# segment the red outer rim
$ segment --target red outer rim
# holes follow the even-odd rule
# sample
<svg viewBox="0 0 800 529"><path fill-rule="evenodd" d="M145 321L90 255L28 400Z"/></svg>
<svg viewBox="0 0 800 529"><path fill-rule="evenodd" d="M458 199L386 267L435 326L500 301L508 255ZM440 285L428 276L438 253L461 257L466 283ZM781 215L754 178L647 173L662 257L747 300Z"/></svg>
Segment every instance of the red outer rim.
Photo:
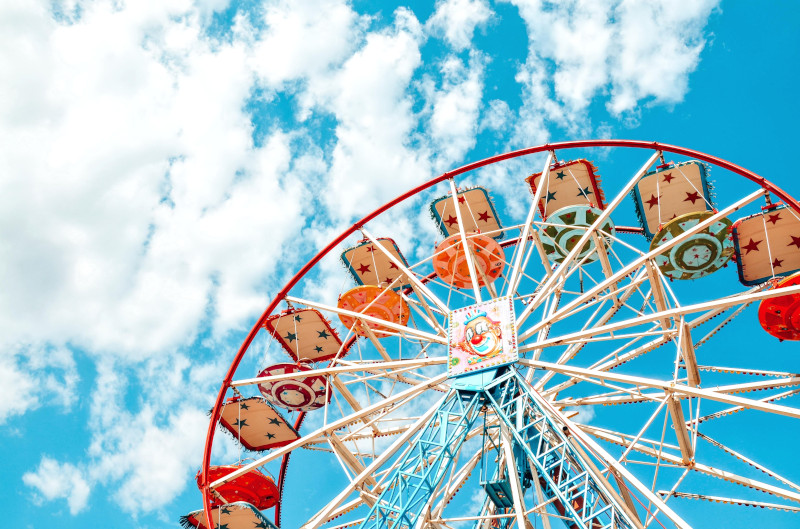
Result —
<svg viewBox="0 0 800 529"><path fill-rule="evenodd" d="M233 377L244 355L267 318L290 291L322 258L365 224L392 207L421 192L441 182L482 167L506 160L541 152L578 148L619 147L655 150L695 158L723 168L750 180L772 193L800 214L800 204L780 188L755 173L726 160L687 148L655 142L635 140L600 139L598 140L584 140L550 143L501 154L468 164L449 172L444 173L406 192L368 214L343 232L320 251L299 270L273 299L252 328L237 352L225 376L211 413L202 462L202 483L203 506L207 519L211 519L211 511L208 484L208 472L214 436L222 404ZM282 492L283 479L289 454L283 457L278 488ZM276 508L276 522L280 519L279 508L281 503L280 498ZM298 424L303 419L298 416Z"/></svg>

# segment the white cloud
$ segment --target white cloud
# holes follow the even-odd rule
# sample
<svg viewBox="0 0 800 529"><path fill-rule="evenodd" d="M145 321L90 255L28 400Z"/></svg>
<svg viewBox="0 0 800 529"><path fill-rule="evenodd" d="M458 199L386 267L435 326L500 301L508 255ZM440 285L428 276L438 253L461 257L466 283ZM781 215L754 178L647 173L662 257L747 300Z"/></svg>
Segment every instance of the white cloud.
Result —
<svg viewBox="0 0 800 529"><path fill-rule="evenodd" d="M62 347L31 347L27 348L9 347L0 358L0 425L11 417L24 414L45 404L56 410L68 410L76 400L79 378L76 366L71 351Z"/></svg>
<svg viewBox="0 0 800 529"><path fill-rule="evenodd" d="M427 23L434 34L443 34L446 39L455 50L462 50L470 46L476 28L483 25L489 20L493 13L487 2L483 0L440 0L436 6L436 11Z"/></svg>
<svg viewBox="0 0 800 529"><path fill-rule="evenodd" d="M23 482L28 486L35 489L43 498L49 500L66 499L70 513L74 515L84 510L87 506L91 489L81 470L69 463L61 463L47 456L43 456L38 467L35 472L29 472L23 475Z"/></svg>
<svg viewBox="0 0 800 529"><path fill-rule="evenodd" d="M267 27L253 50L254 67L266 84L275 87L290 80L311 78L323 74L330 66L339 64L350 55L359 43L363 28L368 21L367 17L358 16L347 3L339 0L313 0L293 1L279 0L266 5L263 20Z"/></svg>
<svg viewBox="0 0 800 529"><path fill-rule="evenodd" d="M591 131L587 113L590 103L599 97L607 99L607 108L615 116L636 111L643 102L670 104L681 101L688 89L688 75L696 68L705 42L703 31L710 13L719 1L685 2L630 0L574 0L566 3L540 0L510 0L518 9L526 24L529 42L528 58L520 70L516 80L523 86L523 108L515 139L517 143L535 143L547 130L547 120L574 134Z"/></svg>
<svg viewBox="0 0 800 529"><path fill-rule="evenodd" d="M504 100L495 99L488 102L488 106L484 112L483 119L481 123L481 128L496 131L502 131L506 125L513 117L510 107Z"/></svg>
<svg viewBox="0 0 800 529"><path fill-rule="evenodd" d="M594 407L590 406L579 406L581 407L570 408L566 408L565 412L568 416L574 413L575 415L571 417L571 420L576 423L583 424L590 424L594 420L595 414Z"/></svg>
<svg viewBox="0 0 800 529"><path fill-rule="evenodd" d="M718 0L680 1L661 0L656 2L639 0L624 0L617 8L616 15L619 19L618 45L620 50L612 63L611 76L613 85L609 110L616 114L631 110L638 102L650 98L659 103L676 103L682 100L688 89L688 75L696 69L705 42L703 31L710 13L719 4Z"/></svg>
<svg viewBox="0 0 800 529"><path fill-rule="evenodd" d="M412 110L412 98L406 94L412 77L421 60L419 48L422 40L421 26L413 14L404 8L396 10L393 25L387 29L368 34L363 47L350 57L331 79L310 88L310 94L320 109L331 113L337 119L336 138L329 174L324 184L325 191L324 200L333 218L346 218L356 212L367 212L389 197L393 197L431 176L424 148L413 149L410 145L417 120Z"/></svg>
<svg viewBox="0 0 800 529"><path fill-rule="evenodd" d="M39 399L35 396L36 382L34 377L20 369L13 356L7 356L3 355L0 359L0 424L4 423L8 418L23 414L30 409L34 409L39 406Z"/></svg>
<svg viewBox="0 0 800 529"><path fill-rule="evenodd" d="M7 73L22 79L0 103L0 136L6 177L0 183L0 229L8 235L0 246L0 281L6 286L0 304L2 337L10 342L67 341L92 350L113 350L136 358L192 341L212 302L211 323L219 334L235 327L262 307L265 299L257 290L271 271L287 237L301 228L303 181L313 163L298 169L294 138L273 130L261 147L252 145L250 117L242 110L255 78L242 42L214 43L202 35L189 3L174 2L148 8L136 5L117 10L103 2L84 6L81 17L72 24L58 24L38 5L18 6L18 18L25 21L0 37L21 49L32 49L38 61L23 54L6 58Z"/></svg>
<svg viewBox="0 0 800 529"><path fill-rule="evenodd" d="M98 366L98 380L91 404L93 438L89 451L91 461L89 479L94 483L113 487L115 500L127 512L148 512L162 508L188 487L200 463L208 422L207 413L191 404L208 401L203 389L209 382L208 376L218 375L224 367L222 362L213 362L213 370L207 371L192 367L187 358L178 357L172 360L150 360L137 377L123 366L103 361ZM124 401L132 385L137 384L142 404L138 410L130 410ZM220 435L217 440L218 448L225 448L224 436Z"/></svg>
<svg viewBox="0 0 800 529"><path fill-rule="evenodd" d="M483 93L484 58L476 53L472 53L468 65L456 56L447 57L441 66L443 79L441 89L434 92L429 98L433 105L429 129L430 137L436 157L435 168L439 171L444 171L456 163L461 162L468 151L475 145L478 128L478 120Z"/></svg>

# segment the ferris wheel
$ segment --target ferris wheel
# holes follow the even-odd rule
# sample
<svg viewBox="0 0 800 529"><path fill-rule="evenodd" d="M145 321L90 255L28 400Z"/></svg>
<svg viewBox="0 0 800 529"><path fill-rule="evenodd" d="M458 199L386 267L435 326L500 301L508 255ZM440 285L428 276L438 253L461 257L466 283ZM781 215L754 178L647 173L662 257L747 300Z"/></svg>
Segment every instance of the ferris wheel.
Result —
<svg viewBox="0 0 800 529"><path fill-rule="evenodd" d="M205 507L181 518L184 527L260 528L587 528L700 527L736 508L746 516L774 516L788 527L800 521L800 469L787 451L800 433L800 376L790 369L798 363L800 332L800 204L766 179L727 161L689 149L649 141L592 140L548 144L496 156L441 175L385 204L344 231L307 263L274 298L242 344L225 376L211 416L202 468L197 476ZM514 162L513 168L531 166L518 180L531 193L523 212L496 200L480 180L483 168ZM239 462L211 462L214 439L220 430L242 450ZM625 177L601 178L604 161L634 160ZM421 210L431 214L429 226L418 225Z"/></svg>

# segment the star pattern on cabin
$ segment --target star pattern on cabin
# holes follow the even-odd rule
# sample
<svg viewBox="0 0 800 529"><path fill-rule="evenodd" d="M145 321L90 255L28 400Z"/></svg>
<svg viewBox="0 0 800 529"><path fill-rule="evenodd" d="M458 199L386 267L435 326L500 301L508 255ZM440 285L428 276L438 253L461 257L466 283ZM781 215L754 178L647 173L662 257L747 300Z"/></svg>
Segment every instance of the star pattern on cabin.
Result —
<svg viewBox="0 0 800 529"><path fill-rule="evenodd" d="M271 433L268 433L264 435L269 439L273 439L275 438L275 434Z"/></svg>
<svg viewBox="0 0 800 529"><path fill-rule="evenodd" d="M746 254L745 255L749 254L752 251L759 251L758 245L763 242L763 240L755 241L755 240L751 238L748 244L744 246L742 246L741 250L746 250Z"/></svg>
<svg viewBox="0 0 800 529"><path fill-rule="evenodd" d="M686 202L690 200L693 205L697 200L702 200L702 197L700 197L699 192L695 191L691 193L687 192L686 193L687 197L682 201Z"/></svg>
<svg viewBox="0 0 800 529"><path fill-rule="evenodd" d="M773 214L769 214L768 217L767 222L771 222L774 226L780 219L780 213L775 213Z"/></svg>
<svg viewBox="0 0 800 529"><path fill-rule="evenodd" d="M458 222L457 218L452 215L449 215L447 219L444 219L444 222L448 224L449 228L456 224Z"/></svg>
<svg viewBox="0 0 800 529"><path fill-rule="evenodd" d="M389 277L386 277L384 281L385 283L390 284L393 282L393 279Z"/></svg>
<svg viewBox="0 0 800 529"><path fill-rule="evenodd" d="M296 340L296 333L294 333L288 332L286 336L284 338L290 343Z"/></svg>
<svg viewBox="0 0 800 529"><path fill-rule="evenodd" d="M330 336L327 332L327 330L323 330L321 331L317 331L318 333L318 337L321 338L326 339Z"/></svg>
<svg viewBox="0 0 800 529"><path fill-rule="evenodd" d="M358 272L363 275L365 273L370 272L370 267L368 264L364 263L362 263L358 268Z"/></svg>
<svg viewBox="0 0 800 529"><path fill-rule="evenodd" d="M367 253L368 252L371 253L375 252L375 247L371 245L366 248Z"/></svg>
<svg viewBox="0 0 800 529"><path fill-rule="evenodd" d="M315 346L314 348L315 352L319 353L320 355L323 351L323 348L320 346Z"/></svg>
<svg viewBox="0 0 800 529"><path fill-rule="evenodd" d="M782 262L785 260L776 258L772 261L772 266L773 268L777 268L782 267Z"/></svg>
<svg viewBox="0 0 800 529"><path fill-rule="evenodd" d="M790 236L792 240L793 241L786 245L789 246L796 246L799 250L800 248L800 236L794 236L790 235Z"/></svg>
<svg viewBox="0 0 800 529"><path fill-rule="evenodd" d="M229 529L229 525L227 524L217 524L216 527L216 529ZM228 511L228 515L230 512L231 511Z"/></svg>
<svg viewBox="0 0 800 529"><path fill-rule="evenodd" d="M249 407L245 402L241 402L240 405L240 409L243 410L248 410L249 408Z"/></svg>
<svg viewBox="0 0 800 529"><path fill-rule="evenodd" d="M247 419L243 419L237 418L237 420L233 422L233 425L239 429L240 429L245 426L251 426L246 423Z"/></svg>
<svg viewBox="0 0 800 529"><path fill-rule="evenodd" d="M584 196L588 197L589 194L593 194L588 185L584 188L580 188L579 186L579 192L577 196Z"/></svg>
<svg viewBox="0 0 800 529"><path fill-rule="evenodd" d="M268 420L270 424L271 424L280 426L281 424L280 420L276 418L272 418L268 419Z"/></svg>
<svg viewBox="0 0 800 529"><path fill-rule="evenodd" d="M550 201L555 199L555 194L556 196L557 191L553 191L555 192L548 192L546 201L549 203Z"/></svg>
<svg viewBox="0 0 800 529"><path fill-rule="evenodd" d="M294 321L296 322L300 322L301 320L301 316L297 315L294 316Z"/></svg>
<svg viewBox="0 0 800 529"><path fill-rule="evenodd" d="M231 514L231 511L229 507L225 506L223 506L222 508L221 506L220 513L223 514Z"/></svg>
<svg viewBox="0 0 800 529"><path fill-rule="evenodd" d="M478 214L478 220L488 222L490 218L492 218L487 209L487 211Z"/></svg>
<svg viewBox="0 0 800 529"><path fill-rule="evenodd" d="M391 269L395 269L399 270L399 268L395 263L390 261L389 264L389 268Z"/></svg>
<svg viewBox="0 0 800 529"><path fill-rule="evenodd" d="M563 180L566 175L565 174L563 171L559 171L556 176L556 179Z"/></svg>
<svg viewBox="0 0 800 529"><path fill-rule="evenodd" d="M649 209L651 209L659 203L660 196L656 196L651 194L651 197L646 201L645 202L649 205Z"/></svg>
<svg viewBox="0 0 800 529"><path fill-rule="evenodd" d="M663 182L667 183L668 185L675 177L671 174L673 173L668 173L663 176Z"/></svg>
<svg viewBox="0 0 800 529"><path fill-rule="evenodd" d="M458 197L458 203L460 204L464 204L465 202L465 197L462 195Z"/></svg>
<svg viewBox="0 0 800 529"><path fill-rule="evenodd" d="M267 525L263 522L258 522L260 523L256 523L254 529L269 529Z"/></svg>

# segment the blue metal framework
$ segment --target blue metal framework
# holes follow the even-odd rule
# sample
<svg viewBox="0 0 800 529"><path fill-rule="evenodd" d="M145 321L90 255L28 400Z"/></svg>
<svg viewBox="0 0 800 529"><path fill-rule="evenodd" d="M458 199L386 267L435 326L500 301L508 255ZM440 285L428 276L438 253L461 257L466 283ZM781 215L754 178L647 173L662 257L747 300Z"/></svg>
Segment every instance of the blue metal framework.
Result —
<svg viewBox="0 0 800 529"><path fill-rule="evenodd" d="M458 453L467 434L472 428L476 418L479 417L482 395L477 392L466 393L452 390L423 429L394 472L378 501L371 510L361 528L411 528L420 514L426 507L430 499Z"/></svg>
<svg viewBox="0 0 800 529"><path fill-rule="evenodd" d="M517 470L522 488L527 490L537 478L545 496L570 529L633 529L637 526L615 498L619 498L605 479L592 471L592 465L587 465L564 431L543 408L543 401L515 368L500 368L491 381L485 384L475 378L476 384L457 383L412 444L412 448L403 455L378 500L360 526L364 529L415 529L421 515L428 509L439 485L456 458L467 435L485 413L493 412L498 419L489 426L484 422L484 440L497 439L500 428L505 429L512 441ZM491 501L497 512L513 513L512 486L501 467L491 472L493 479L480 481L487 493L486 511ZM492 527L508 527L514 518L498 518ZM490 446L495 441L486 441L483 446L486 453L495 449Z"/></svg>

